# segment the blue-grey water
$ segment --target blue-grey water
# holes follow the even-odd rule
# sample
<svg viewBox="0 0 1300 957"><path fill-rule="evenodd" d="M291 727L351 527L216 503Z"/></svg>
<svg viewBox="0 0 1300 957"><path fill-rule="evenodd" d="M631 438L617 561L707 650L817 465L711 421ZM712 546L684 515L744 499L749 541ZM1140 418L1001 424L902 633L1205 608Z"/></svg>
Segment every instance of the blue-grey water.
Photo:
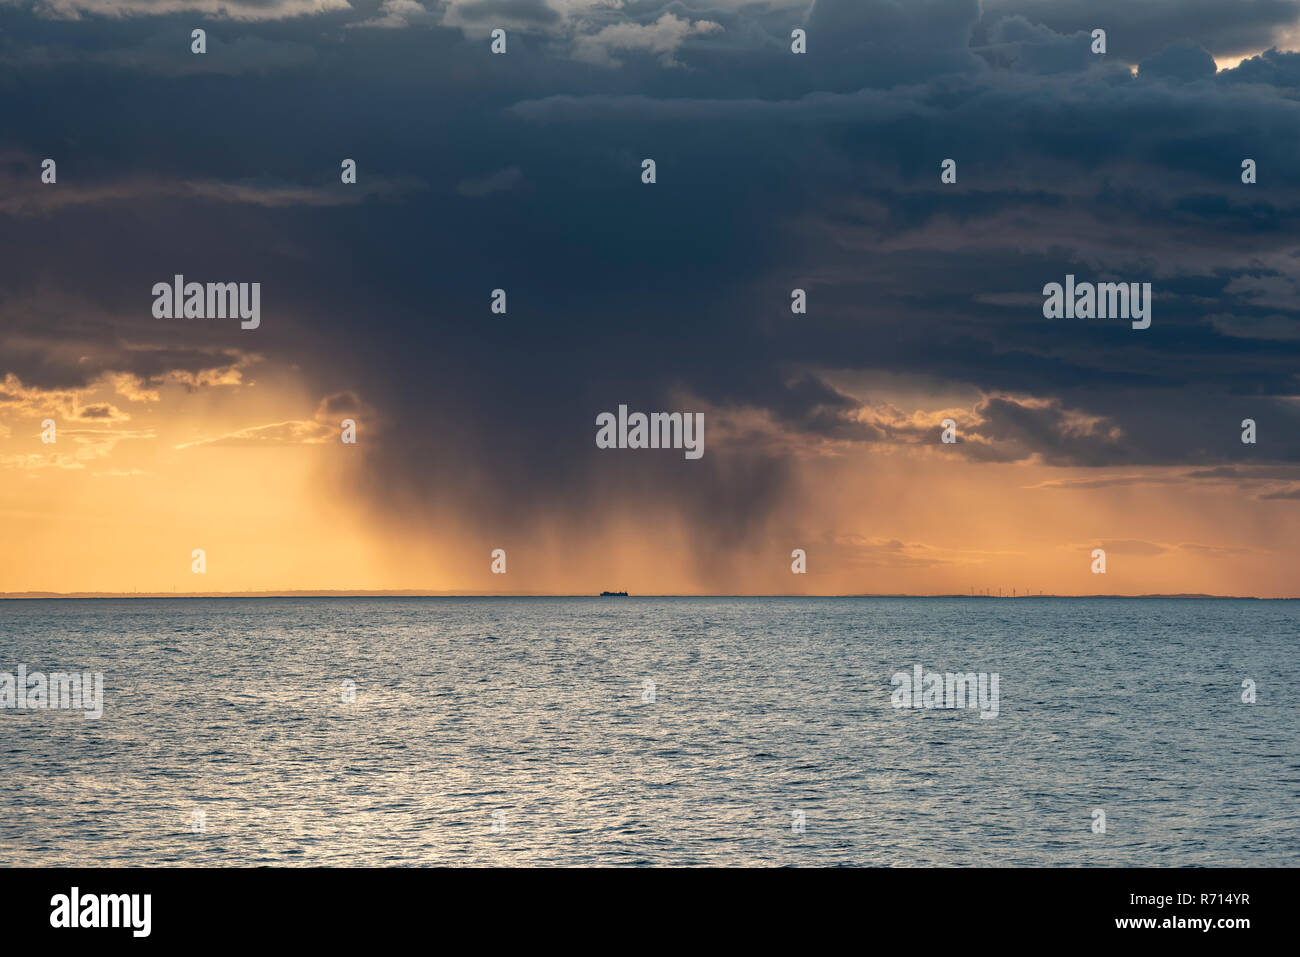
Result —
<svg viewBox="0 0 1300 957"><path fill-rule="evenodd" d="M1300 601L1050 599L481 599L56 600L0 602L0 670L103 672L105 710L97 721L70 710L0 709L0 865L484 865L1300 865ZM920 663L926 671L998 674L998 712L893 707L891 677ZM1241 700L1247 678L1257 686L1254 704Z"/></svg>

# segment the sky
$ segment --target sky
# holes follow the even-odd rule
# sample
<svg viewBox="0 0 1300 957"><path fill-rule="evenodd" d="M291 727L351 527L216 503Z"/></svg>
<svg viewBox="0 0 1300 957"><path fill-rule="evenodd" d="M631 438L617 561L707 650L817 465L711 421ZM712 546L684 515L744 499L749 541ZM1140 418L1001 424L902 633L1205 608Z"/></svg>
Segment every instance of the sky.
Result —
<svg viewBox="0 0 1300 957"><path fill-rule="evenodd" d="M651 0L0 0L0 592L368 590L517 593L751 594L1186 593L1295 597L1300 515L1300 180L1300 0L847 0L658 2ZM153 287L182 274L187 282L260 283L258 327L230 318L158 318ZM705 451L597 447L597 416L629 411L702 413ZM1119 318L1047 318L1044 286L1084 281L1150 284L1150 327ZM807 313L792 312L792 290L805 290Z"/></svg>

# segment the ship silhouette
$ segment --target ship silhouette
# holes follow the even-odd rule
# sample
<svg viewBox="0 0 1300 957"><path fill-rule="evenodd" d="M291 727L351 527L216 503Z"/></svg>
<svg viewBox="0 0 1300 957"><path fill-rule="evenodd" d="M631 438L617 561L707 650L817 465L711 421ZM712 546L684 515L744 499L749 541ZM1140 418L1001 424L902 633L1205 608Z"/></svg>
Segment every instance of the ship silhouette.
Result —
<svg viewBox="0 0 1300 957"><path fill-rule="evenodd" d="M614 592L608 591L603 591L599 597L628 597L628 593L625 591Z"/></svg>

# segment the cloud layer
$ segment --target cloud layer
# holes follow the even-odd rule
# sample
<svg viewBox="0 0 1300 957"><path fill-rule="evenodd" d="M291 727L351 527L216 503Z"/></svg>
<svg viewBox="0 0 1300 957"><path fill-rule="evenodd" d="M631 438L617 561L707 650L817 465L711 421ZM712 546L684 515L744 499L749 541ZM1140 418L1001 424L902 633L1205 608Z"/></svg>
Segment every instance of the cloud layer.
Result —
<svg viewBox="0 0 1300 957"><path fill-rule="evenodd" d="M707 577L712 555L767 535L808 487L810 462L859 453L934 455L944 417L959 423L955 458L972 465L1020 464L1136 475L1146 470L1300 466L1300 246L1293 227L1300 205L1293 132L1300 117L1300 54L1282 51L1300 15L1296 2L1074 3L1069 0L817 0L813 3L393 2L248 1L199 7L142 0L51 0L0 6L0 87L7 102L0 235L13 253L0 269L0 371L24 390L75 390L116 375L144 391L181 376L201 386L257 360L295 369L320 398L348 391L373 412L360 487L379 512L485 539L565 527L598 538L626 509L679 522ZM619 457L594 448L594 416L618 407L707 411L707 456L685 468L680 456ZM151 320L147 290L178 271L201 279L262 281L265 320L255 336L229 326ZM1043 318L1042 286L1066 278L1152 283L1153 324ZM207 442L316 441L311 409L295 420L258 423ZM492 55L486 36L497 25L509 31L509 53ZM188 53L192 25L211 31L207 55ZM1275 508L1291 508L1290 485L1262 491ZM39 182L43 157L58 158L58 185ZM1214 57L1251 55L1239 68L1214 73ZM357 185L339 182L341 159L357 159ZM1259 423L1259 444L1242 446L1241 420ZM791 315L792 289L807 291L808 315ZM1093 28L1107 29L1108 53L1090 52ZM807 54L790 52L793 28L807 30ZM508 293L506 317L488 310L496 288ZM657 183L641 183L642 159L656 160ZM957 183L939 180L946 158L957 160ZM1243 160L1255 161L1258 183L1242 183ZM909 562L935 557L908 545Z"/></svg>

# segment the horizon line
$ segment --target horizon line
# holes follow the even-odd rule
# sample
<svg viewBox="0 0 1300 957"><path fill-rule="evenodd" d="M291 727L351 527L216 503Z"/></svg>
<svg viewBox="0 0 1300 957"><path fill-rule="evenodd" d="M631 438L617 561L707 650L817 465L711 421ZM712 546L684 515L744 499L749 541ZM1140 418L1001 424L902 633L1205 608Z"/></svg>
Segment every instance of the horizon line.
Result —
<svg viewBox="0 0 1300 957"><path fill-rule="evenodd" d="M794 598L817 599L848 598L903 598L1011 600L1032 599L1149 599L1286 601L1300 600L1298 596L1221 595L1202 593L1080 594L1027 593L998 595L959 593L846 593L824 594L796 593L760 593L726 594L719 593L623 595L605 596L595 593L458 591L442 591L423 589L274 589L257 591L203 592L64 592L42 591L0 592L0 600L177 599L204 599L346 598L670 598Z"/></svg>

